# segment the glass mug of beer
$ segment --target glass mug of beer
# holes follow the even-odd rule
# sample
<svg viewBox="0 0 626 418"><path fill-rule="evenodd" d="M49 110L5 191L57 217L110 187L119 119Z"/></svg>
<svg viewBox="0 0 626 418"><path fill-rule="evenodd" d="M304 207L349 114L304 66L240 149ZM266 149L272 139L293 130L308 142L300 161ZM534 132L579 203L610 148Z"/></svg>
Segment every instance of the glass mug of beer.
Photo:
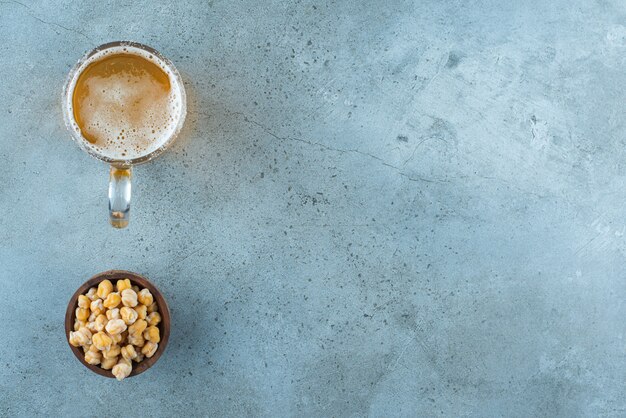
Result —
<svg viewBox="0 0 626 418"><path fill-rule="evenodd" d="M63 94L63 112L65 123L76 143L90 155L110 165L109 192L109 219L112 226L122 229L128 225L130 207L132 166L150 161L162 153L175 140L183 125L186 114L186 96L182 79L172 63L152 48L135 42L120 41L104 44L94 49L81 58L68 75Z"/></svg>

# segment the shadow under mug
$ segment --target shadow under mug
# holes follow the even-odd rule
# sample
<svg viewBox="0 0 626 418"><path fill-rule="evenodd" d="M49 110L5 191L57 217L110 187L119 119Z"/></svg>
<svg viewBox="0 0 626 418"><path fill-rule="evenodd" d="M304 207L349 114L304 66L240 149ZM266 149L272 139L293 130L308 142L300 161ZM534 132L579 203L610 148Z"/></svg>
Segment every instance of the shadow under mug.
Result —
<svg viewBox="0 0 626 418"><path fill-rule="evenodd" d="M124 228L128 226L130 210L132 167L152 160L165 151L174 141L182 128L186 114L186 95L182 80L174 65L157 51L150 47L139 43L128 41L117 41L104 44L95 48L82 57L71 70L67 78L63 91L63 113L65 124L75 142L88 154L110 165L110 172L108 192L109 206L109 221L114 228ZM161 143L158 148L131 159L113 159L97 151L83 135L75 119L73 108L73 96L76 82L81 74L90 65L90 58L107 50L119 48L140 50L157 58L165 67L171 80L175 82L179 89L180 99L180 112L174 128L168 138Z"/></svg>

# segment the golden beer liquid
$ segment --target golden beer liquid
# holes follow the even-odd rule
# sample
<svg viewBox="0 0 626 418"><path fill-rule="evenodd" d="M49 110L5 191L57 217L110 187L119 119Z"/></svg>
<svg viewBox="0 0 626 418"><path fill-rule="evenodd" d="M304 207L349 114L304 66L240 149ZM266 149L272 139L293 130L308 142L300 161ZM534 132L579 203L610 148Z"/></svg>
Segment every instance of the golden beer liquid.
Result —
<svg viewBox="0 0 626 418"><path fill-rule="evenodd" d="M114 53L89 64L78 77L73 93L72 104L74 117L83 137L109 157L123 159L136 157L151 151L168 138L174 123L172 89L170 78L161 66L139 55L128 53Z"/></svg>

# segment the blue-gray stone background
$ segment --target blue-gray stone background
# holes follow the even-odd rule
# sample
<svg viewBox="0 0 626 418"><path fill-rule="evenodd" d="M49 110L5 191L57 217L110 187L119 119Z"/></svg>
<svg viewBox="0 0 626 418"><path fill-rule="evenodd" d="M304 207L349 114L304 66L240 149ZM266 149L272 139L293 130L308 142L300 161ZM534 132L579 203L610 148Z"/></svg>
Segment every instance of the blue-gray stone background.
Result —
<svg viewBox="0 0 626 418"><path fill-rule="evenodd" d="M626 417L626 304L626 123L626 4L623 0L423 1L127 1L93 2L1 0L0 13L0 416L61 416L257 416L382 417L403 416ZM82 54L97 45L121 38L151 44L174 62L184 78L189 98L188 120L178 142L158 160L135 169L131 226L122 232L108 227L106 209L107 167L80 151L63 126L60 99L65 75ZM151 278L167 296L173 317L171 342L161 360L147 373L120 383L93 374L74 358L64 339L63 318L69 296L90 275L113 268L134 270Z"/></svg>

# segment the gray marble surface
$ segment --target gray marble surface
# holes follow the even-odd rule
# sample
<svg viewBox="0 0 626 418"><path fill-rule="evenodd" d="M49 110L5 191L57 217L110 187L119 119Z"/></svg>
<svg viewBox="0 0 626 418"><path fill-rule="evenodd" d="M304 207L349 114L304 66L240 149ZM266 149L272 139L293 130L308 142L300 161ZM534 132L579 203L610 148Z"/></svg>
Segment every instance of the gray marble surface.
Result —
<svg viewBox="0 0 626 418"><path fill-rule="evenodd" d="M91 2L0 0L0 269L0 416L317 416L321 417L402 416L490 416L525 417L626 416L626 329L626 214L624 183L626 176L626 3L621 0L585 1L281 1ZM128 230L113 230L106 222L107 167L80 151L63 126L60 101L62 84L69 69L84 52L99 44L123 38L152 45L171 59L182 73L189 96L189 117L180 139L166 155L135 170L132 220ZM74 358L65 341L62 318L70 295L89 276L114 267L144 273L162 289L170 304L174 322L169 348L156 366L142 375L120 383L93 374Z"/></svg>

